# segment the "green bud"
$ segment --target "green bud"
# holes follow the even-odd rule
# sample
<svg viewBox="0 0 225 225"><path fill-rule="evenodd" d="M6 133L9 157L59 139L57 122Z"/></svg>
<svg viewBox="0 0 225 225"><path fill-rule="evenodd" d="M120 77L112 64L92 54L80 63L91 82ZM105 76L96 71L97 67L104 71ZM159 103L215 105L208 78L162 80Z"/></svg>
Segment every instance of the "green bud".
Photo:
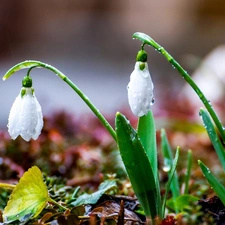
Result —
<svg viewBox="0 0 225 225"><path fill-rule="evenodd" d="M22 88L21 91L21 97L23 97L26 93L26 88Z"/></svg>
<svg viewBox="0 0 225 225"><path fill-rule="evenodd" d="M142 50L140 50L137 55L136 57L136 61L145 62L147 62L147 55L146 51Z"/></svg>
<svg viewBox="0 0 225 225"><path fill-rule="evenodd" d="M22 86L26 88L28 88L32 87L32 80L30 76L25 76L22 81Z"/></svg>
<svg viewBox="0 0 225 225"><path fill-rule="evenodd" d="M139 66L140 70L144 70L145 68L145 63L140 63Z"/></svg>

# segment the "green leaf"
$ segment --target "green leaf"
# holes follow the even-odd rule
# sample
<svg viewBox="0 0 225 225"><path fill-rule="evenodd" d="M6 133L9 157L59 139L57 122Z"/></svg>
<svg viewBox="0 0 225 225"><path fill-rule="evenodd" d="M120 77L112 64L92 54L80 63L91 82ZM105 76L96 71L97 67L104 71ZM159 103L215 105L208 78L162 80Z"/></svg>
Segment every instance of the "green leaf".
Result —
<svg viewBox="0 0 225 225"><path fill-rule="evenodd" d="M192 155L192 151L190 150L188 150L188 155L187 164L187 168L185 176L185 187L184 194L188 194L189 187L189 183L191 175L192 164L193 160Z"/></svg>
<svg viewBox="0 0 225 225"><path fill-rule="evenodd" d="M184 210L195 202L199 200L199 198L195 196L187 194L183 194L185 195L181 195L174 200L172 197L170 200L168 200L166 204L168 208L173 210L174 211L178 210L180 212L186 211Z"/></svg>
<svg viewBox="0 0 225 225"><path fill-rule="evenodd" d="M167 172L169 173L167 174L171 174L171 170L173 163L173 154L169 143L167 138L166 133L164 129L162 129L161 132L161 149L164 160L164 171ZM175 170L171 185L170 189L171 189L174 199L178 197L180 194L180 190L178 178L176 171Z"/></svg>
<svg viewBox="0 0 225 225"><path fill-rule="evenodd" d="M80 196L75 200L77 201L72 202L71 205L76 206L88 204L95 204L100 198L103 194L113 189L116 189L117 187L116 181L114 180L107 180L100 184L100 185L97 192L90 194L85 193Z"/></svg>
<svg viewBox="0 0 225 225"><path fill-rule="evenodd" d="M169 179L166 186L166 190L165 195L163 200L162 209L162 214L164 218L165 210L166 202L167 198L170 188L171 183L173 179L173 177L175 173L178 161L179 155L179 147L177 147L177 149L174 160L172 166L171 170L169 174Z"/></svg>
<svg viewBox="0 0 225 225"><path fill-rule="evenodd" d="M116 127L117 141L120 151L121 156L133 188L136 195L145 212L146 216L150 216L154 219L157 216L161 216L161 208L160 201L157 194L157 187L155 182L155 178L153 172L150 162L136 131L132 128L129 122L123 114L117 113L116 116Z"/></svg>
<svg viewBox="0 0 225 225"><path fill-rule="evenodd" d="M211 186L220 199L225 206L225 188L217 179L211 172L208 167L207 167L199 160L198 159L198 163L202 171L203 175L204 175Z"/></svg>
<svg viewBox="0 0 225 225"><path fill-rule="evenodd" d="M209 115L207 111L203 109L201 109L199 113L203 121L205 128L207 131L209 137L215 149L220 161L222 166L225 172L225 151L223 146L220 140L214 127Z"/></svg>
<svg viewBox="0 0 225 225"><path fill-rule="evenodd" d="M139 117L138 123L138 127L137 132L138 134L145 151L149 159L156 181L157 183L158 175L158 164L157 153L156 136L156 132L155 123L153 115L151 111L148 111L150 112L146 115L141 117Z"/></svg>
<svg viewBox="0 0 225 225"><path fill-rule="evenodd" d="M47 204L49 198L48 193L47 187L43 181L42 174L40 170L37 166L34 166L24 173L19 182L16 186L11 195L7 205L4 210L3 217L4 223L9 223L19 219L20 222L24 222L31 218L37 217Z"/></svg>

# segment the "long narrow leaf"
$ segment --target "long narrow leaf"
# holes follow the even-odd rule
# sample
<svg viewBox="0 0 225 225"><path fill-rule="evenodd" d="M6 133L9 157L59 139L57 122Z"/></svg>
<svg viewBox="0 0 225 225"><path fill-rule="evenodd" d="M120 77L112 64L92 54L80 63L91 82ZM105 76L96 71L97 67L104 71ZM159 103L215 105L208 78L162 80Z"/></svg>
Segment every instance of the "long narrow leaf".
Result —
<svg viewBox="0 0 225 225"><path fill-rule="evenodd" d="M137 131L140 138L142 144L151 164L152 170L157 181L158 178L158 166L157 153L156 136L156 132L155 123L153 115L151 111L149 111L149 113L147 115L140 117L139 118Z"/></svg>
<svg viewBox="0 0 225 225"><path fill-rule="evenodd" d="M203 121L205 128L207 131L209 137L215 149L222 166L225 172L225 151L223 146L220 140L214 127L209 115L207 111L201 108L200 113L199 113Z"/></svg>
<svg viewBox="0 0 225 225"><path fill-rule="evenodd" d="M175 173L178 161L179 155L179 147L177 147L177 149L173 163L169 176L169 179L166 186L166 190L163 201L162 208L162 215L164 218L166 203L167 197L169 192L171 183L173 179L173 177Z"/></svg>
<svg viewBox="0 0 225 225"><path fill-rule="evenodd" d="M167 138L166 133L164 129L162 129L161 132L161 147L162 153L164 160L164 165L169 174L171 173L171 169L173 164L173 154L169 143ZM171 184L171 191L174 199L175 199L180 195L180 191L178 179L177 173L175 170Z"/></svg>
<svg viewBox="0 0 225 225"><path fill-rule="evenodd" d="M137 132L142 144L150 162L153 173L155 178L156 186L157 193L158 205L161 205L161 200L160 189L158 173L158 162L156 136L156 132L154 116L153 115L151 110L147 115L140 117L139 116ZM159 215L161 215L161 206L159 209Z"/></svg>
<svg viewBox="0 0 225 225"><path fill-rule="evenodd" d="M192 162L193 161L192 156L192 151L190 150L188 150L188 154L187 165L187 170L185 176L185 187L184 194L188 194L189 184L191 174Z"/></svg>
<svg viewBox="0 0 225 225"><path fill-rule="evenodd" d="M225 188L217 179L211 172L208 167L207 167L199 160L198 159L198 163L201 169L203 174L213 189L220 199L225 206Z"/></svg>
<svg viewBox="0 0 225 225"><path fill-rule="evenodd" d="M129 122L123 114L117 113L116 116L116 127L117 141L120 151L121 156L123 161L130 180L135 193L143 208L146 215L151 217L153 219L159 215L158 211L160 207L158 204L156 186L155 180L151 166L149 160L140 140L135 130L131 126Z"/></svg>

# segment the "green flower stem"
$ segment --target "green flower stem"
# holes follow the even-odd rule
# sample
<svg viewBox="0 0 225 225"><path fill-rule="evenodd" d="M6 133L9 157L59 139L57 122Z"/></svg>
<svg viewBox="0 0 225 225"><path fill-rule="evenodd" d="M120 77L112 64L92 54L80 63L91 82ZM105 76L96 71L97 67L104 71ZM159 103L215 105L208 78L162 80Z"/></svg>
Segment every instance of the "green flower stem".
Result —
<svg viewBox="0 0 225 225"><path fill-rule="evenodd" d="M205 106L213 120L217 127L219 131L224 142L225 144L225 133L222 124L212 106L203 93L197 85L190 76L172 56L161 46L156 42L149 36L143 33L137 32L133 34L133 38L137 39L143 42L143 44L146 44L153 47L154 48L166 58L168 62L172 64L173 68L176 68L180 74L187 82L193 89L199 97Z"/></svg>
<svg viewBox="0 0 225 225"><path fill-rule="evenodd" d="M48 198L48 202L58 206L60 208L64 210L68 210L69 209L65 207L60 204L54 200L50 197Z"/></svg>
<svg viewBox="0 0 225 225"><path fill-rule="evenodd" d="M38 67L45 68L51 71L57 75L71 87L81 98L88 106L101 122L116 142L116 135L114 130L105 118L89 99L73 82L59 70L52 66L39 61L27 60L16 65L9 70L7 72L3 77L3 80L5 80L9 78L12 74L22 69L30 68L31 69Z"/></svg>

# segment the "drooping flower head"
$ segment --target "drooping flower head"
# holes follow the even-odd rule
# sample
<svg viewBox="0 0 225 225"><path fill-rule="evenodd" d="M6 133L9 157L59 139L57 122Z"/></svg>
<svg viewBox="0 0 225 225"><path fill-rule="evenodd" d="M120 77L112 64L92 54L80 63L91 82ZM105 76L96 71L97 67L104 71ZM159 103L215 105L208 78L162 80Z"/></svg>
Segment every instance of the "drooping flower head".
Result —
<svg viewBox="0 0 225 225"><path fill-rule="evenodd" d="M133 114L139 117L146 115L151 109L151 105L154 103L154 99L153 90L154 86L148 69L147 58L147 54L144 50L140 50L137 55L136 62L134 69L130 76L130 81L127 87L128 91L128 100L131 110Z"/></svg>
<svg viewBox="0 0 225 225"><path fill-rule="evenodd" d="M19 94L16 98L13 104L9 114L8 125L8 131L12 139L14 139L14 140L20 135L24 140L29 141L32 139L36 140L40 134L43 126L43 119L41 107L36 98L34 93L34 89L32 87L32 80L30 76L25 76L22 82L22 88Z"/></svg>

